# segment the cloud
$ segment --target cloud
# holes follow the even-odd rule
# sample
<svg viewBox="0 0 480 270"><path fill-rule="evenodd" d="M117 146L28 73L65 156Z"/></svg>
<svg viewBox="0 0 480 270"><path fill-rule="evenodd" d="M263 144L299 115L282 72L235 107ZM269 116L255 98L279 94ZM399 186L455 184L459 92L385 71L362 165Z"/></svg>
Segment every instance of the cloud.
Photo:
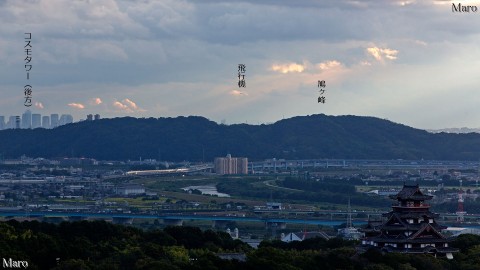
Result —
<svg viewBox="0 0 480 270"><path fill-rule="evenodd" d="M321 70L326 70L336 68L341 66L342 64L339 62L335 60L331 60L333 61L329 61L323 62L317 65Z"/></svg>
<svg viewBox="0 0 480 270"><path fill-rule="evenodd" d="M137 104L127 98L123 100L127 105L129 107L134 110L138 110L138 106L136 105Z"/></svg>
<svg viewBox="0 0 480 270"><path fill-rule="evenodd" d="M78 103L70 103L67 105L73 108L79 109L83 109L86 107L82 104Z"/></svg>
<svg viewBox="0 0 480 270"><path fill-rule="evenodd" d="M127 112L145 112L146 110L139 108L135 102L127 98L126 98L121 101L114 101L113 105L116 109Z"/></svg>
<svg viewBox="0 0 480 270"><path fill-rule="evenodd" d="M392 102L392 94L378 95L378 88L404 93L393 85L405 85L397 79L422 73L429 75L407 80L413 95L428 88L438 92L439 87L431 87L441 77L459 76L439 86L449 89L479 67L480 21L467 14L452 16L451 1L443 1L445 6L433 5L435 1L405 0L382 1L378 0L311 0L297 1L275 0L243 0L236 2L229 0L169 0L155 1L77 0L71 1L55 0L15 1L0 1L0 63L0 80L2 84L0 103L3 113L13 115L18 112L17 77L16 73L19 32L33 32L33 42L41 41L35 55L42 65L42 86L37 85L38 101L49 96L45 109L54 112L71 113L77 119L83 117L88 109L107 117L129 114L142 117L156 116L201 115L217 120L225 118L231 123L240 120L275 121L282 117L313 113L391 116L393 112L408 115L407 105L413 101L397 102L397 95ZM467 116L453 114L439 122L435 116L451 110L430 108L431 118L442 125L455 125ZM247 64L247 88L236 88L236 63ZM317 80L327 81L327 105L319 107L316 98ZM397 122L436 125L417 117L398 116ZM84 104L86 109L66 105L73 100ZM465 90L464 100L473 101L475 96ZM383 63L401 60L402 64L385 67ZM209 63L209 69L199 68L200 63ZM474 74L469 89L475 90ZM141 113L139 107L147 109L149 113ZM95 98L101 97L102 104L97 104ZM477 109L472 109L471 115L478 114ZM429 105L419 103L419 109ZM436 72L425 72L424 67ZM372 96L365 103L363 98Z"/></svg>
<svg viewBox="0 0 480 270"><path fill-rule="evenodd" d="M428 46L428 43L424 41L420 40L415 40L415 42L414 40L415 44L423 46Z"/></svg>
<svg viewBox="0 0 480 270"><path fill-rule="evenodd" d="M397 50L386 48L372 47L368 47L370 48L367 48L367 52L371 55L378 61L384 61L385 59L392 60L396 60L397 58L398 50Z"/></svg>
<svg viewBox="0 0 480 270"><path fill-rule="evenodd" d="M275 64L271 66L271 68L273 71L277 71L285 74L291 72L296 72L300 73L304 71L305 69L305 65L298 64L294 63L289 63L287 64L283 64L277 65Z"/></svg>
<svg viewBox="0 0 480 270"><path fill-rule="evenodd" d="M417 1L413 0L407 1L409 0L405 1L399 1L395 3L400 6L405 6L413 4Z"/></svg>
<svg viewBox="0 0 480 270"><path fill-rule="evenodd" d="M44 109L44 105L40 102L35 102L34 106L39 109Z"/></svg>
<svg viewBox="0 0 480 270"><path fill-rule="evenodd" d="M128 56L124 49L114 42L101 42L97 40L90 42L89 46L86 46L80 49L78 45L74 48L77 49L81 56L85 58L110 60L111 61L123 61L128 60ZM72 44L72 48L76 45Z"/></svg>
<svg viewBox="0 0 480 270"><path fill-rule="evenodd" d="M118 101L115 101L113 104L114 107L118 109L128 111L126 112L131 112L131 109L127 107L129 106L125 105Z"/></svg>
<svg viewBox="0 0 480 270"><path fill-rule="evenodd" d="M99 105L103 103L101 99L97 97L98 98L93 98L90 103L92 105Z"/></svg>
<svg viewBox="0 0 480 270"><path fill-rule="evenodd" d="M248 96L248 93L247 92L243 92L238 90L233 90L229 93L234 96Z"/></svg>

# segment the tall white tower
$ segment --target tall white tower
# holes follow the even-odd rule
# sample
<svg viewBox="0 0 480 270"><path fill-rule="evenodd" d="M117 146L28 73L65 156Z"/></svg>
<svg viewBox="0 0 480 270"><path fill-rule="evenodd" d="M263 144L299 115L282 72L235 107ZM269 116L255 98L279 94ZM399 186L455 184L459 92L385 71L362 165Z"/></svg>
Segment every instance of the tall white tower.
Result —
<svg viewBox="0 0 480 270"><path fill-rule="evenodd" d="M456 212L457 218L457 222L464 222L464 216L466 213L466 211L464 211L464 203L462 185L462 180L458 180L460 181L460 189L458 195L458 207Z"/></svg>

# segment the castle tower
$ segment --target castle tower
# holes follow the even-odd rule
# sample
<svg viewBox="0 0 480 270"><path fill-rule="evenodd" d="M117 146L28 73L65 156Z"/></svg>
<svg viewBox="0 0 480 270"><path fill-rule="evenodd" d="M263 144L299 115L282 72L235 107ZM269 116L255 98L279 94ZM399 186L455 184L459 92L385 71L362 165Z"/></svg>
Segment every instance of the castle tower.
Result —
<svg viewBox="0 0 480 270"><path fill-rule="evenodd" d="M427 253L437 255L443 255L450 259L454 257L451 253L458 252L458 249L449 247L450 239L441 234L441 231L447 227L438 224L435 220L439 215L429 211L430 205L426 204L425 201L431 200L433 196L424 195L417 184L413 186L408 185L404 185L402 190L396 195L392 195L389 197L398 201L392 205L392 211L382 215L387 219L380 226L368 228L367 236L362 241L362 245L358 248L377 248L385 252L414 253L422 254Z"/></svg>

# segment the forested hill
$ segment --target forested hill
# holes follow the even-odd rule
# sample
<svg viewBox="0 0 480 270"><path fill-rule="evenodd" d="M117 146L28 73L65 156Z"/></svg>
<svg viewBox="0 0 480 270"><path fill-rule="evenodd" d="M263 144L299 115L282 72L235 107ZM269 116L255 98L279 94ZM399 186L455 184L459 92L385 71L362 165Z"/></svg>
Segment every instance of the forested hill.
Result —
<svg viewBox="0 0 480 270"><path fill-rule="evenodd" d="M29 130L0 130L0 154L7 158L18 157L23 154L33 157L90 157L102 160L119 160L147 158L176 161L188 160L193 161L212 161L215 156L225 156L228 152L235 156L243 156L253 160L269 158L304 159L317 158L366 159L421 159L454 160L478 160L480 156L480 134L431 134L425 131L373 117L343 116L328 116L323 115L301 116L283 120L267 125L249 125L245 124L221 125L202 117L153 118L139 119L130 117L80 122L63 126L50 130L41 129Z"/></svg>

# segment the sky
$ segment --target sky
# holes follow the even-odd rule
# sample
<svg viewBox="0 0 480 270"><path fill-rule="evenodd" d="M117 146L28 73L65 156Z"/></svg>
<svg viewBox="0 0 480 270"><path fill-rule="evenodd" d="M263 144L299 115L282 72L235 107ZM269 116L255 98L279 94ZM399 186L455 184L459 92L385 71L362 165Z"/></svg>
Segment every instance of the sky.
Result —
<svg viewBox="0 0 480 270"><path fill-rule="evenodd" d="M372 116L423 129L434 129L460 127L480 128L480 1L410 0L295 0L246 0L240 1L214 0L0 0L0 116L20 115L26 110L24 85L32 85L32 112L47 115L52 113L71 114L75 120L85 119L87 114L100 114L102 118L125 117L170 117L194 115L203 116L215 122L259 124L275 122L284 118L315 114ZM27 80L25 43L26 33L31 33L31 69ZM452 4L479 7L478 12L452 12ZM245 64L245 87L238 87L238 64ZM321 94L318 80L325 80L326 86ZM325 97L325 103L318 103L318 96Z"/></svg>

